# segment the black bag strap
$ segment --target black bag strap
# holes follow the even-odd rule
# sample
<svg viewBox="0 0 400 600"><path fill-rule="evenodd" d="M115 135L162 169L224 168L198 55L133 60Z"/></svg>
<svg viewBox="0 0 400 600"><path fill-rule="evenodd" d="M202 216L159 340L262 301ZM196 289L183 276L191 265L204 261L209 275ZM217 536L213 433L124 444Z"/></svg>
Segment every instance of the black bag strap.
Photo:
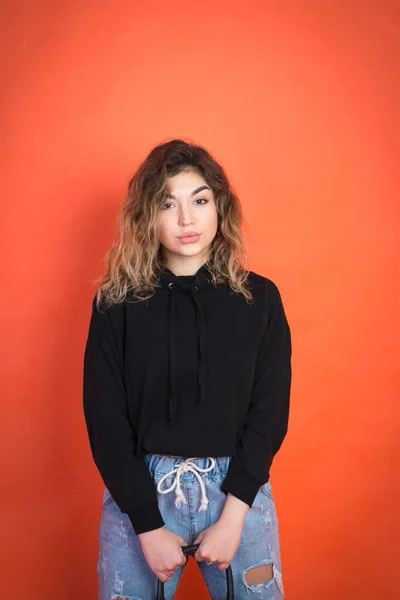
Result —
<svg viewBox="0 0 400 600"><path fill-rule="evenodd" d="M227 592L226 600L234 600L234 592L232 570L229 564L226 570ZM194 555L200 544L190 544L192 545L182 546L181 548L186 557L186 563L189 555ZM156 600L165 600L164 591L164 582L158 579L157 586L157 595Z"/></svg>

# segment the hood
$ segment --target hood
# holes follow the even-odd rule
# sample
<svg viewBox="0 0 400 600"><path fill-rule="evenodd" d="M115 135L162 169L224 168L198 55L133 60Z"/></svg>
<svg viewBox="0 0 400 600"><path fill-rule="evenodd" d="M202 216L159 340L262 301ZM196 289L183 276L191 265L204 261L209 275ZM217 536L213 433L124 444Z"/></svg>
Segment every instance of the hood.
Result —
<svg viewBox="0 0 400 600"><path fill-rule="evenodd" d="M159 284L169 291L168 321L169 357L169 381L170 381L168 410L169 416L169 426L172 427L176 424L177 402L177 383L179 375L177 364L177 335L176 330L177 326L175 314L175 305L177 294L185 293L190 295L195 307L196 321L196 327L198 339L199 356L198 375L198 394L197 403L200 404L204 401L206 393L206 385L207 369L205 352L206 330L204 315L201 304L201 290L208 286L212 285L210 272L204 263L197 271L195 275L195 279L190 283L180 280L168 267L164 267L161 273Z"/></svg>

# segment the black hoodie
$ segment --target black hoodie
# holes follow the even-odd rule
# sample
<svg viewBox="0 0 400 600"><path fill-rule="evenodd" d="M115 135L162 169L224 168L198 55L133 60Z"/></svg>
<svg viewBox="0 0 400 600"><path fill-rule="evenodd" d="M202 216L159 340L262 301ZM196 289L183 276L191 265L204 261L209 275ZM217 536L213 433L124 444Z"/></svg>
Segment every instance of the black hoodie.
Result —
<svg viewBox="0 0 400 600"><path fill-rule="evenodd" d="M272 280L250 271L249 282L255 300L250 304L227 284L214 286L207 267L204 263L193 276L178 276L165 266L153 297L137 303L129 293L124 302L98 311L93 297L92 312L84 357L83 406L92 455L103 481L122 512L127 513L137 535L166 525L158 508L157 490L144 459L148 452L189 457L231 456L228 472L221 486L225 494L229 492L251 506L260 487L268 482L273 458L287 433L291 382L291 333L278 288Z"/></svg>

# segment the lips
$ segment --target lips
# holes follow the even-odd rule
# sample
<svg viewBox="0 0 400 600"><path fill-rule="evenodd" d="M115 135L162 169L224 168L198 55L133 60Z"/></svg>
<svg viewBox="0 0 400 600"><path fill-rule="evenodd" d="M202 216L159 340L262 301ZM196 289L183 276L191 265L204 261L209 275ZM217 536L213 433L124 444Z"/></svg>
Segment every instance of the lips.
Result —
<svg viewBox="0 0 400 600"><path fill-rule="evenodd" d="M189 232L182 235L182 236L178 238L180 243L183 245L187 245L194 244L198 242L200 238L200 234L197 234L193 232Z"/></svg>
<svg viewBox="0 0 400 600"><path fill-rule="evenodd" d="M197 232L190 232L186 233L181 236L179 236L179 239L187 238L191 237L195 237L199 235Z"/></svg>

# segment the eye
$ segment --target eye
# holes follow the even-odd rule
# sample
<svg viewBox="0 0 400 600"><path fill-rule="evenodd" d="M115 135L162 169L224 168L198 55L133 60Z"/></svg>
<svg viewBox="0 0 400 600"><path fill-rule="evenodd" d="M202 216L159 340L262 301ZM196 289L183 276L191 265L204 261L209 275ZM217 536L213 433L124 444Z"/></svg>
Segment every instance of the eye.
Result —
<svg viewBox="0 0 400 600"><path fill-rule="evenodd" d="M195 203L200 202L200 201L205 203L206 205L209 201L209 200L205 198L200 198L195 200ZM165 203L162 207L161 205L161 210L167 210L167 206L168 207L172 205L172 203Z"/></svg>
<svg viewBox="0 0 400 600"><path fill-rule="evenodd" d="M170 203L165 203L162 207L161 205L161 210L165 210L165 206L166 207L170 205L172 204Z"/></svg>

